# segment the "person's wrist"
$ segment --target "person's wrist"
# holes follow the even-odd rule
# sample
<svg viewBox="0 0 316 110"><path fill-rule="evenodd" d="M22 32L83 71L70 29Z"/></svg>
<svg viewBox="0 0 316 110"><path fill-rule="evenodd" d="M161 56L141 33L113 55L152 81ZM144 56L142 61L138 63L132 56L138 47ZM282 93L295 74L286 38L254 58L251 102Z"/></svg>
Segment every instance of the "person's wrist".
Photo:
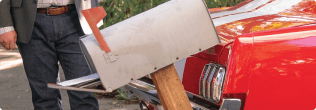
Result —
<svg viewBox="0 0 316 110"><path fill-rule="evenodd" d="M5 27L0 27L0 35L1 35L8 32L13 31L15 30L13 26L9 26Z"/></svg>
<svg viewBox="0 0 316 110"><path fill-rule="evenodd" d="M0 45L1 45L7 50L11 50L15 49L15 44L17 40L17 35L16 31L12 30L14 31L10 31L5 33L1 35L0 36Z"/></svg>

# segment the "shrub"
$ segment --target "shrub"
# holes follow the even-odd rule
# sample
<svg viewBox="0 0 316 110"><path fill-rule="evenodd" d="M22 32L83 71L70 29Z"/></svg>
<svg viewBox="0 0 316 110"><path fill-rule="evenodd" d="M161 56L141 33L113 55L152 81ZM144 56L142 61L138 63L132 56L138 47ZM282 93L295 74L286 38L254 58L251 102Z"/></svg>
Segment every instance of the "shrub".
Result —
<svg viewBox="0 0 316 110"><path fill-rule="evenodd" d="M168 0L105 0L102 2L100 2L100 6L103 6L108 15L106 17L104 21L105 26L100 27L101 29L109 26L119 22L130 17L138 14L149 9L167 1L170 1ZM208 8L213 8L222 7L233 6L245 0L205 0L206 4L207 4Z"/></svg>

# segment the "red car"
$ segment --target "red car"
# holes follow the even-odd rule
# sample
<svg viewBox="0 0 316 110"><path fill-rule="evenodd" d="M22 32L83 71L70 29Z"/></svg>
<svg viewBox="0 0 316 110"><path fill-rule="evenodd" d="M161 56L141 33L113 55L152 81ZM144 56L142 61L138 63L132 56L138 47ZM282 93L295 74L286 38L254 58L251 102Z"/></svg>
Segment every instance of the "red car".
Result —
<svg viewBox="0 0 316 110"><path fill-rule="evenodd" d="M247 0L233 7L223 10L211 11L211 16L222 43L175 63L176 68L183 85L191 102L192 107L197 110L201 109L240 110L312 110L316 110L316 24L316 4L315 0ZM154 86L150 78L144 77L123 87L141 100L141 109L151 109L149 110L163 109Z"/></svg>

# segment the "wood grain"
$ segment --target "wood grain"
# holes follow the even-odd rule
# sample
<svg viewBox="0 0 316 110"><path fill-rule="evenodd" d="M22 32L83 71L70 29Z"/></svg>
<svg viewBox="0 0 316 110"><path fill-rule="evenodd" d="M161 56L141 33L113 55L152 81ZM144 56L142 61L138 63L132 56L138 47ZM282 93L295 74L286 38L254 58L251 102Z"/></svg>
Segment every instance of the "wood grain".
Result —
<svg viewBox="0 0 316 110"><path fill-rule="evenodd" d="M182 84L177 73L173 64L163 68L152 74L151 75L152 78L156 88L158 92L158 96L165 110L193 110L190 104L189 100Z"/></svg>

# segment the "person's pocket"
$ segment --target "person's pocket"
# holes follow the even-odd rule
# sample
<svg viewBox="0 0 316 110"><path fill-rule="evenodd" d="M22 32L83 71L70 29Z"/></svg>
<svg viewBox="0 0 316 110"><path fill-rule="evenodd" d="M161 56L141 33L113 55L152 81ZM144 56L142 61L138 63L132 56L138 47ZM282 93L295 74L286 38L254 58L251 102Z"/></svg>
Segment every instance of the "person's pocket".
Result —
<svg viewBox="0 0 316 110"><path fill-rule="evenodd" d="M11 7L15 7L15 8L23 6L22 5L22 0L11 0Z"/></svg>

